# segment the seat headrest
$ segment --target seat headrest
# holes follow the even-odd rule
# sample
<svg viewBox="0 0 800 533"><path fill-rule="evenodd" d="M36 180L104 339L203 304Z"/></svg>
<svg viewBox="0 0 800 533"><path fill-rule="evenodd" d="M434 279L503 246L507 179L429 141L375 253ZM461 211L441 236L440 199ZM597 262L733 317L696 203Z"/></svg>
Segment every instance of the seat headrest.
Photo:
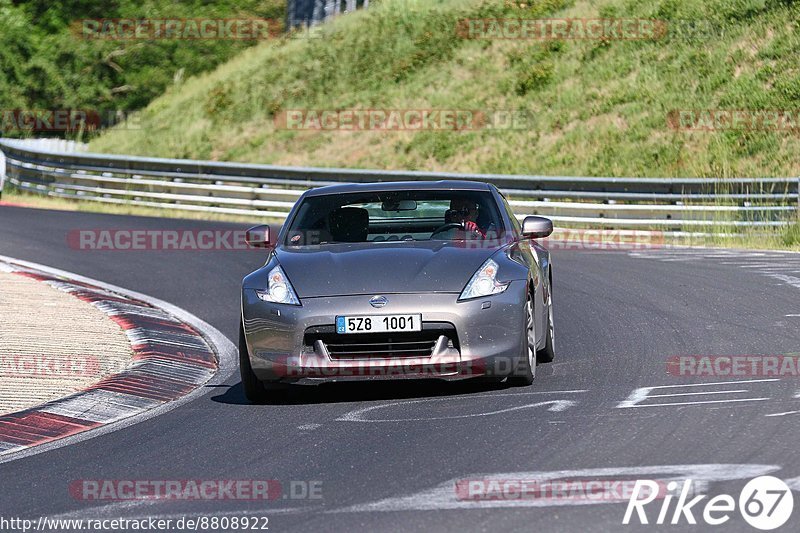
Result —
<svg viewBox="0 0 800 533"><path fill-rule="evenodd" d="M458 220L459 211L454 209L449 209L445 212L444 221L445 224L457 222Z"/></svg>
<svg viewBox="0 0 800 533"><path fill-rule="evenodd" d="M369 213L366 209L353 207L342 207L333 211L329 216L329 224L331 236L334 241L343 242L363 242L367 240L369 229Z"/></svg>

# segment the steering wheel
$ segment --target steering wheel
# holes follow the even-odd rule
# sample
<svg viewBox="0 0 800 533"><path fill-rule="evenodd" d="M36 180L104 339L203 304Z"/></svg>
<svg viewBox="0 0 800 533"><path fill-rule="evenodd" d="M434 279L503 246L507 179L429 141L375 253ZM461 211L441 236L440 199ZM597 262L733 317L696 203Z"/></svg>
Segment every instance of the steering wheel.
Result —
<svg viewBox="0 0 800 533"><path fill-rule="evenodd" d="M431 235L431 239L437 234L457 228L461 229L463 231L464 229L461 223L451 222L453 223L447 223L434 230Z"/></svg>

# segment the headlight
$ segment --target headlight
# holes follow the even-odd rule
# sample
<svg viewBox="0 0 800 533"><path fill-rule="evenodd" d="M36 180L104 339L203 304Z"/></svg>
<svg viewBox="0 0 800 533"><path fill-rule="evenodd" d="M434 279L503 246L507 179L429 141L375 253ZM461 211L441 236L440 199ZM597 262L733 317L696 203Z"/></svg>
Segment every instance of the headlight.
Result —
<svg viewBox="0 0 800 533"><path fill-rule="evenodd" d="M299 299L284 272L280 266L276 266L268 273L268 288L265 290L256 290L256 294L261 300L276 303L291 305L300 305Z"/></svg>
<svg viewBox="0 0 800 533"><path fill-rule="evenodd" d="M494 260L490 259L484 263L472 277L460 295L458 300L465 300L492 295L504 292L510 284L510 282L504 283L499 283L496 279L498 268L497 264Z"/></svg>

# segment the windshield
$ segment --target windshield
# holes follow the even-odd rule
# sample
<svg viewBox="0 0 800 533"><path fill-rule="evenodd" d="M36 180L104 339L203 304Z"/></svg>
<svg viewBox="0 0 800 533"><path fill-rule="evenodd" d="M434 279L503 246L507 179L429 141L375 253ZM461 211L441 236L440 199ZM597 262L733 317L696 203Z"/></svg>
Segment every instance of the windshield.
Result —
<svg viewBox="0 0 800 533"><path fill-rule="evenodd" d="M307 197L300 206L287 232L284 244L290 246L347 243L400 241L461 240L481 240L492 234L499 234L505 229L493 195L488 191L441 191L422 190L360 193Z"/></svg>

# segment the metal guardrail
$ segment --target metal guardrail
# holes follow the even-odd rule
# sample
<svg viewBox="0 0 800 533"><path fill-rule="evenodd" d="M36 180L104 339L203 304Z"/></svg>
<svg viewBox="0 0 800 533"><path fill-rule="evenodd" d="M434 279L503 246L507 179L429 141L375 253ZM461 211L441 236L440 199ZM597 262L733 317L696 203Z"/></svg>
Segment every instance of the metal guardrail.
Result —
<svg viewBox="0 0 800 533"><path fill-rule="evenodd" d="M171 209L232 214L256 217L284 218L300 194L309 188L344 182L409 181L452 179L494 182L507 196L517 213L545 215L561 225L589 227L652 229L682 231L697 229L714 232L744 227L784 226L800 209L800 178L739 178L733 179L565 177L339 169L333 168L293 167L110 155L85 152L85 145L60 145L38 141L0 139L0 150L5 154L7 180L19 189L58 197Z"/></svg>

